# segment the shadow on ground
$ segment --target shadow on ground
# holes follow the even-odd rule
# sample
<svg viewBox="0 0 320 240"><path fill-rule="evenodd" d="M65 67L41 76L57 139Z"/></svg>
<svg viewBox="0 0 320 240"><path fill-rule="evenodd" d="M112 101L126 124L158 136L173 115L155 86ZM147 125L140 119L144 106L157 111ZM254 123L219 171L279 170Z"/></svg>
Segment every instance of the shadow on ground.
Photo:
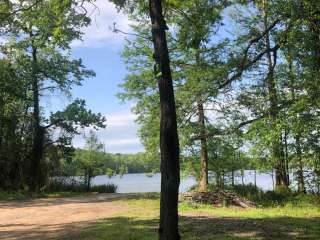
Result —
<svg viewBox="0 0 320 240"><path fill-rule="evenodd" d="M227 218L201 217L188 217L184 216L180 218L180 230L182 239L187 240L221 240L228 239L233 240L256 239L267 240L276 239L289 240L312 239L316 240L320 239L320 218L289 218L285 217L279 218L257 219ZM39 227L38 225L18 224L19 230L15 230L1 231L2 225L0 227L0 240L38 240L43 239L58 240L111 240L115 239L120 240L157 240L157 233L158 219L153 219L143 220L135 218L119 217L115 217L99 221L86 221L69 224L50 224Z"/></svg>
<svg viewBox="0 0 320 240"><path fill-rule="evenodd" d="M276 239L289 240L312 239L316 240L320 239L320 218L291 218L287 217L260 219L232 218L196 217L188 217L184 216L180 218L180 230L182 239L187 240L220 240L229 239L234 240L253 239L270 240ZM113 239L122 240L134 239L153 240L157 240L157 227L158 219L142 220L134 218L117 217L106 220L88 228L82 233L80 239L91 240Z"/></svg>
<svg viewBox="0 0 320 240"><path fill-rule="evenodd" d="M91 224L96 223L92 221L93 222L81 222L69 224L42 224L40 228L38 224L22 224L0 225L0 239L3 240L63 240L74 240L79 239L80 233L83 229ZM10 227L14 228L11 231ZM7 230L3 230L4 227Z"/></svg>

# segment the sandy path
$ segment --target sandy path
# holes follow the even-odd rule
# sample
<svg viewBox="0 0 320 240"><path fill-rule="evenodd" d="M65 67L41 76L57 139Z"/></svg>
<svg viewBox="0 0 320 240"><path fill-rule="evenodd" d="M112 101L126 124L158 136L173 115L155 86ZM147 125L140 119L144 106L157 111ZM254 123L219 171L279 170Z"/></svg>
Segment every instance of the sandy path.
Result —
<svg viewBox="0 0 320 240"><path fill-rule="evenodd" d="M128 208L122 205L118 202L113 202L113 200L118 199L124 196L123 194L98 194L85 196L64 198L42 199L37 199L29 201L11 202L0 202L0 240L20 240L25 239L30 240L63 239L74 240L78 239L80 230L88 225L126 210Z"/></svg>

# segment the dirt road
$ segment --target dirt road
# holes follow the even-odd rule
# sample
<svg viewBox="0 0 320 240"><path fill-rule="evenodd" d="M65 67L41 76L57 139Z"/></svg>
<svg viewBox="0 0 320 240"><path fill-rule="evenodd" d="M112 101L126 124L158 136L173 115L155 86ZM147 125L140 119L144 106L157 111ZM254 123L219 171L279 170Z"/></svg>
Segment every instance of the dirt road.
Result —
<svg viewBox="0 0 320 240"><path fill-rule="evenodd" d="M121 194L97 194L93 195L64 198L42 199L38 199L27 201L5 202L0 202L0 239L3 240L54 240L77 240L79 237L80 230L102 219L109 217L126 210L128 207L113 200L125 197Z"/></svg>

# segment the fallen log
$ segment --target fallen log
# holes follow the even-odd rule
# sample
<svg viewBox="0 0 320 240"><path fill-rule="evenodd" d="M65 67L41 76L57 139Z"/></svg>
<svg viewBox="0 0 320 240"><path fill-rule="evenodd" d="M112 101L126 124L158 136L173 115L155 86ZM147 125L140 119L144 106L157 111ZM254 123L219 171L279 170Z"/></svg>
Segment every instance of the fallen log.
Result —
<svg viewBox="0 0 320 240"><path fill-rule="evenodd" d="M244 208L249 208L256 207L256 205L252 202L240 197L233 193L227 192L223 190L219 190L221 194L222 195L226 198L232 201L234 205Z"/></svg>

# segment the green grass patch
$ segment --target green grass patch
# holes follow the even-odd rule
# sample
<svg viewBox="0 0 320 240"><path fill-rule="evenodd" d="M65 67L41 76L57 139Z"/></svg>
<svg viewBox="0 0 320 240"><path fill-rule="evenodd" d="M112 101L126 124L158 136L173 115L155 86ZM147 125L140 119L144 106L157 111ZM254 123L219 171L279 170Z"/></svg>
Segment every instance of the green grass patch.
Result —
<svg viewBox="0 0 320 240"><path fill-rule="evenodd" d="M320 206L316 196L310 195L298 195L287 199L285 204L265 206L256 208L246 209L231 207L215 207L210 205L196 204L192 204L185 202L180 202L179 206L180 222L180 231L182 239L187 240L222 240L226 239L235 240L246 240L253 239L258 240L289 239L296 240L305 239L316 240L320 239ZM122 198L113 200L115 205L126 206L127 211L121 211L104 220L92 223L80 233L80 240L157 240L158 236L157 232L159 217L159 193L146 193L144 194L132 194L124 195ZM26 196L21 192L0 192L0 199L5 200L23 200ZM80 193L68 192L57 192L41 195L47 197L68 197L78 195Z"/></svg>
<svg viewBox="0 0 320 240"><path fill-rule="evenodd" d="M180 224L180 231L182 239L187 240L194 240L229 239L233 240L246 239L255 239L259 240L268 239L312 239L316 240L320 239L320 208L317 204L307 208L295 205L296 204L274 207L265 207L248 209L232 208L219 208L207 205L195 204L191 205L183 202L179 204ZM111 218L106 219L87 228L81 234L80 240L110 240L114 239L121 240L158 240L157 230L159 215L159 198L157 194L142 194L140 195L131 195L124 199L117 200L118 203L128 206L128 210Z"/></svg>

